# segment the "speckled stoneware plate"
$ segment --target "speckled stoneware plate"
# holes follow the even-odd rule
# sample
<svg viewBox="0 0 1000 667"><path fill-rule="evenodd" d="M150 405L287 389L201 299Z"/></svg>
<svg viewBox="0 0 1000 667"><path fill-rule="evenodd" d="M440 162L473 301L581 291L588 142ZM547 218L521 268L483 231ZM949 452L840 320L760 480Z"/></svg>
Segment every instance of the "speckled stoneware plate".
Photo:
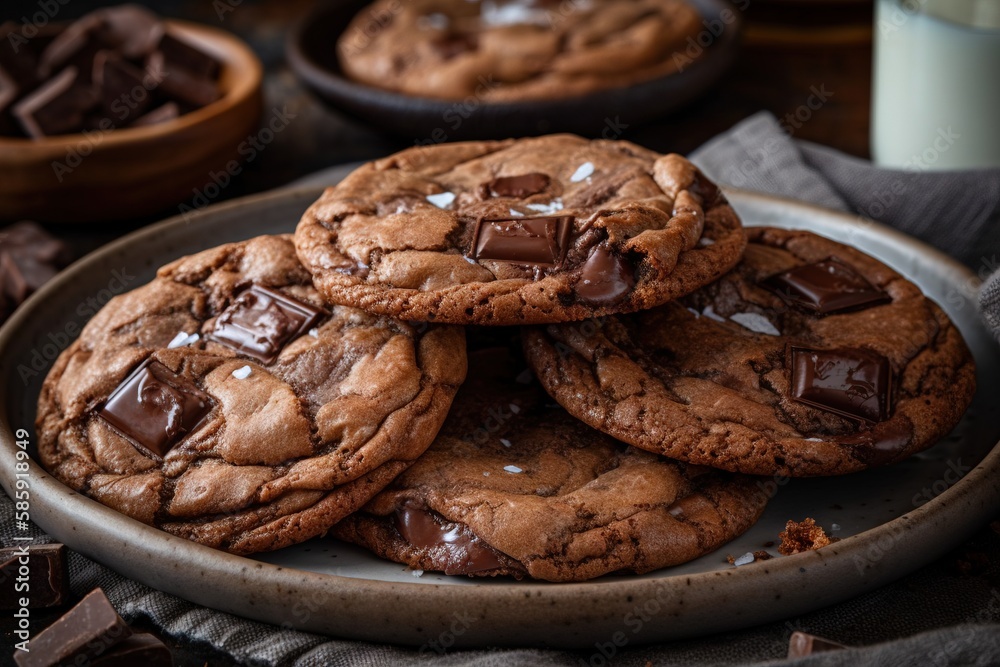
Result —
<svg viewBox="0 0 1000 667"><path fill-rule="evenodd" d="M339 67L335 43L357 13L372 0L336 0L323 5L302 20L288 36L285 55L297 76L329 106L389 133L428 143L469 139L498 139L558 132L572 132L589 136L607 136L617 133L618 117L637 125L659 118L697 98L721 78L737 57L742 20L741 13L724 0L692 0L704 18L704 29L694 38L701 44L689 47L698 61L681 71L636 84L572 97L553 99L482 103L474 96L461 100L446 100L414 96L374 87L345 78Z"/></svg>
<svg viewBox="0 0 1000 667"><path fill-rule="evenodd" d="M799 480L761 479L761 488L775 497L760 522L745 535L716 552L683 566L638 577L615 576L580 584L544 584L506 580L481 581L426 574L419 578L399 565L382 561L358 549L323 538L256 558L236 557L179 539L125 517L68 489L32 462L28 471L31 518L57 539L132 578L200 604L255 619L342 637L415 645L440 642L461 646L541 645L594 649L595 644L652 642L739 628L804 613L881 586L935 559L980 527L1000 509L1000 419L1000 349L980 322L972 297L977 283L970 272L938 252L900 233L838 214L782 200L735 192L730 197L747 224L809 229L862 248L913 279L957 321L977 359L979 390L969 414L951 436L929 451L893 467L839 478ZM16 446L12 431L27 429L34 447L33 423L39 386L52 361L98 304L126 285L130 290L150 279L159 265L207 247L264 233L289 232L320 190L309 188L244 199L152 226L103 248L68 269L34 297L0 331L0 479L9 493L14 487ZM724 557L761 549L776 538L787 520L811 516L843 540L818 551L733 568Z"/></svg>

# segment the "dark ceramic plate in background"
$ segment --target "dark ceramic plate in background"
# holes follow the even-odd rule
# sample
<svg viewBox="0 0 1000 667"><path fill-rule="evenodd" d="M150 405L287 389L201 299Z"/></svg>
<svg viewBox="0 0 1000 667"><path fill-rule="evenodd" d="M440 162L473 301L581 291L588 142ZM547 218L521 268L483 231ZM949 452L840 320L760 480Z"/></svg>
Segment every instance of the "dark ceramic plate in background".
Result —
<svg viewBox="0 0 1000 667"><path fill-rule="evenodd" d="M303 82L331 107L387 132L420 141L439 143L444 141L531 136L555 132L571 132L587 136L615 138L616 119L631 126L651 121L691 101L709 89L725 72L735 59L741 24L740 13L724 0L692 0L704 17L720 35L714 36L706 23L704 42L711 41L703 56L685 70L631 86L604 90L582 96L560 99L480 104L474 99L466 105L463 101L422 98L381 89L347 79L340 70L336 53L336 41L356 14L372 0L343 0L323 7L307 17L290 33L286 50L289 63ZM733 18L727 23L718 19L727 8Z"/></svg>

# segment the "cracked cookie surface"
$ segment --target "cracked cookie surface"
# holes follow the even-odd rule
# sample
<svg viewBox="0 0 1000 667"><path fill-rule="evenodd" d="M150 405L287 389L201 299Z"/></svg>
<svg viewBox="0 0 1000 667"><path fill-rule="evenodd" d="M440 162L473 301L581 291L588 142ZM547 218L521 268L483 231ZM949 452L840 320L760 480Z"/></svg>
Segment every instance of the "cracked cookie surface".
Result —
<svg viewBox="0 0 1000 667"><path fill-rule="evenodd" d="M975 392L975 365L963 338L946 314L913 284L869 255L808 232L748 227L749 244L743 261L729 275L681 300L650 311L579 324L531 328L523 332L526 355L547 390L567 410L590 425L638 447L683 461L757 475L813 476L848 473L899 461L934 444L959 422Z"/></svg>
<svg viewBox="0 0 1000 667"><path fill-rule="evenodd" d="M624 141L590 141L568 134L533 139L462 143L413 148L361 167L328 191L304 214L294 237L299 256L327 301L407 320L463 324L508 325L559 322L650 308L688 293L718 278L736 264L746 243L740 221L717 187L680 155L661 155Z"/></svg>
<svg viewBox="0 0 1000 667"><path fill-rule="evenodd" d="M433 326L419 328L345 307L326 307L295 255L290 235L257 238L208 250L165 265L151 283L113 299L87 324L79 338L57 360L42 388L38 409L39 456L47 469L69 486L125 514L179 536L236 554L276 549L324 533L332 524L367 501L427 448L442 423L466 371L464 333L460 328Z"/></svg>
<svg viewBox="0 0 1000 667"><path fill-rule="evenodd" d="M579 422L553 403L528 373L520 374L506 349L471 352L469 375L437 440L417 462L360 511L338 524L330 534L366 547L383 557L417 569L473 576L509 575L552 581L580 581L619 571L645 572L685 562L712 551L752 526L768 501L753 478L677 463L623 444Z"/></svg>
<svg viewBox="0 0 1000 667"><path fill-rule="evenodd" d="M474 94L480 101L497 102L569 97L611 88L618 88L678 72L700 57L689 50L687 38L695 38L704 29L699 11L686 0L592 0L568 2L559 0L431 0L379 0L359 12L337 42L337 53L342 70L351 78L369 85L421 97L462 100Z"/></svg>

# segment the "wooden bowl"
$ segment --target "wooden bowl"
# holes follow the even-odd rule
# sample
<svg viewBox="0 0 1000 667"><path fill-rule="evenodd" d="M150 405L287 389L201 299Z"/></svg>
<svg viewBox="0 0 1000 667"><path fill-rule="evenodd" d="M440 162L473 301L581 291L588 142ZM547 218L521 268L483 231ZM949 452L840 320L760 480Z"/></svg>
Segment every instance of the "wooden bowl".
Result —
<svg viewBox="0 0 1000 667"><path fill-rule="evenodd" d="M219 83L223 96L212 104L164 123L146 127L56 136L39 140L0 137L0 218L10 220L25 218L51 222L87 222L129 219L155 214L192 198L195 189L211 183L210 171L224 169L230 160L239 159L238 146L257 130L262 110L262 64L246 44L225 31L193 23L170 20L165 22L168 31L210 53L222 63Z"/></svg>
<svg viewBox="0 0 1000 667"><path fill-rule="evenodd" d="M724 74L737 55L741 22L740 13L724 0L692 0L707 22L717 18L727 9L733 18L711 41L703 56L685 70L626 87L608 89L569 98L517 102L465 104L461 101L423 98L377 88L348 79L341 71L336 54L336 42L356 14L372 0L343 0L332 5L322 7L306 18L289 34L286 49L288 61L298 76L329 106L384 131L424 144L448 141L531 136L555 132L570 132L593 137L618 138L621 125L637 125L659 118L701 95Z"/></svg>

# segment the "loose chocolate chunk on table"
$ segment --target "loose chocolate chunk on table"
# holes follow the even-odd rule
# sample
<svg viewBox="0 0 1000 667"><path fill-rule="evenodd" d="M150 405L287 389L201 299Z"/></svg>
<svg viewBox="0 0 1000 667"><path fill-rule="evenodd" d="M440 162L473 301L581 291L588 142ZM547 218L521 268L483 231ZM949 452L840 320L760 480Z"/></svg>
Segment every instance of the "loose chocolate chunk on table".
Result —
<svg viewBox="0 0 1000 667"><path fill-rule="evenodd" d="M114 392L99 412L99 416L132 441L138 450L152 458L161 459L187 435L195 430L214 405L212 399L198 388L157 361L147 361L131 374Z"/></svg>
<svg viewBox="0 0 1000 667"><path fill-rule="evenodd" d="M285 345L315 327L325 315L322 310L296 300L270 288L254 285L239 295L236 299L217 319L209 338L244 355L249 356L263 363L270 363L276 359Z"/></svg>
<svg viewBox="0 0 1000 667"><path fill-rule="evenodd" d="M82 601L51 625L29 640L27 652L18 650L14 651L14 661L20 667L48 667L56 665L83 663L92 664L97 657L106 653L114 646L131 636L132 632L116 611L102 590L98 588L84 597Z"/></svg>
<svg viewBox="0 0 1000 667"><path fill-rule="evenodd" d="M36 223L20 222L0 230L0 323L4 320L17 306L52 277L70 261L70 254L67 246L50 235Z"/></svg>
<svg viewBox="0 0 1000 667"><path fill-rule="evenodd" d="M861 309L892 302L891 297L875 287L852 267L837 259L832 258L817 263L800 266L762 281L761 286L775 293L788 304L823 315Z"/></svg>
<svg viewBox="0 0 1000 667"><path fill-rule="evenodd" d="M27 600L27 607L33 609L59 606L65 603L69 593L65 554L66 550L63 544L40 544L0 549L0 609L19 609L23 600ZM19 584L27 584L27 590L16 590Z"/></svg>

